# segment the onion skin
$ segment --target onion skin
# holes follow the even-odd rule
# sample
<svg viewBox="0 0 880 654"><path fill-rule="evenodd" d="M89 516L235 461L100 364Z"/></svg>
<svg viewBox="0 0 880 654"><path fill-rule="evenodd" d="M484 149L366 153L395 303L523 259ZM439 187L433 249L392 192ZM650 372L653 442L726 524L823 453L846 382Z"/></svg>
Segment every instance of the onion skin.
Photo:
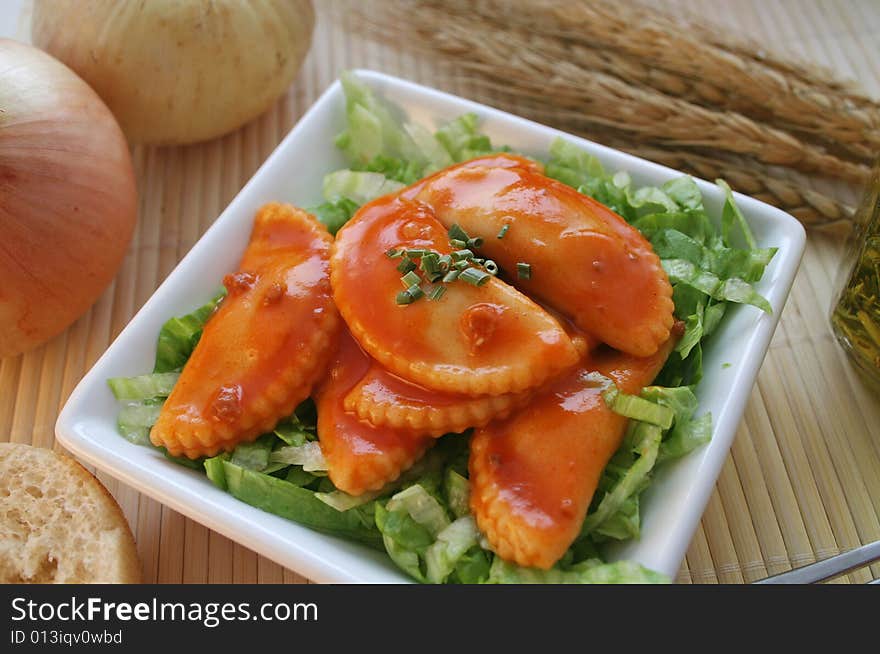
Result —
<svg viewBox="0 0 880 654"><path fill-rule="evenodd" d="M113 112L132 144L185 144L210 139L232 131L265 111L285 92L296 75L311 43L315 14L310 0L61 0L36 0L33 7L32 42L69 66L98 92Z"/></svg>
<svg viewBox="0 0 880 654"><path fill-rule="evenodd" d="M61 332L92 305L112 280L122 262L135 225L137 210L136 188L130 152L123 134L110 111L90 87L60 62L35 48L7 39L0 39L0 336L0 358L26 352Z"/></svg>

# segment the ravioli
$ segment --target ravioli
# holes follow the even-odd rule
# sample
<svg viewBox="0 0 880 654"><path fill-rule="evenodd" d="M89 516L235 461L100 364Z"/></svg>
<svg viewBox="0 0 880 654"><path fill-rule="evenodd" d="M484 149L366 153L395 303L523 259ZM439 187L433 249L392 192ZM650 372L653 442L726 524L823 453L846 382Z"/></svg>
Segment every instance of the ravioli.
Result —
<svg viewBox="0 0 880 654"><path fill-rule="evenodd" d="M377 364L373 364L363 377L345 397L344 404L346 410L378 427L418 430L436 437L449 433L459 433L469 428L483 426L491 420L506 417L513 410L527 401L530 395L529 391L493 396L472 397L430 391L405 381L389 373Z"/></svg>
<svg viewBox="0 0 880 654"><path fill-rule="evenodd" d="M317 430L319 440L328 468L328 476L337 488L352 495L358 495L382 488L385 484L394 480L424 454L435 441L430 435L412 430L400 430L374 426L344 409L344 398L370 367L372 361L363 352L347 331L343 329L337 349L325 378L319 386L315 397L318 416Z"/></svg>
<svg viewBox="0 0 880 654"><path fill-rule="evenodd" d="M651 356L669 337L674 310L671 285L650 243L635 229L607 207L565 185L541 174L532 162L518 157L499 155L489 160L479 160L448 168L403 192L404 197L427 204L445 227L458 223L470 236L483 238L481 253L497 262L519 289L537 299L541 299L572 320L581 329L613 347L636 356ZM529 279L521 279L517 273L517 263L529 264ZM497 237L502 229L506 230L502 239Z"/></svg>
<svg viewBox="0 0 880 654"><path fill-rule="evenodd" d="M154 445L165 447L171 455L195 458L232 450L237 444L249 441L270 430L310 394L315 381L323 374L341 321L333 304L329 278L330 234L308 213L285 204L268 204L257 213L250 239L237 271L224 279L228 294L206 325L199 341L165 403L149 437Z"/></svg>
<svg viewBox="0 0 880 654"><path fill-rule="evenodd" d="M524 294L493 276L481 287L459 280L447 285L446 292L438 301L425 298L407 305L398 305L396 298L401 288L401 273L385 253L398 248L430 250L442 254L451 254L448 234L426 205L389 195L364 206L338 233L331 259L331 279L335 301L352 334L368 354L389 371L413 383L441 392L474 396L511 394L533 388L577 362L577 350L560 323Z"/></svg>
<svg viewBox="0 0 880 654"><path fill-rule="evenodd" d="M474 432L470 445L469 469L471 485L470 504L479 527L500 557L523 566L548 569L558 561L577 537L603 470L621 443L627 426L627 418L611 411L602 396L603 389L587 375L594 370L613 380L623 393L638 393L656 377L678 338L677 334L650 357L640 358L605 347L590 354L582 364L552 384L523 409L506 420L494 422Z"/></svg>

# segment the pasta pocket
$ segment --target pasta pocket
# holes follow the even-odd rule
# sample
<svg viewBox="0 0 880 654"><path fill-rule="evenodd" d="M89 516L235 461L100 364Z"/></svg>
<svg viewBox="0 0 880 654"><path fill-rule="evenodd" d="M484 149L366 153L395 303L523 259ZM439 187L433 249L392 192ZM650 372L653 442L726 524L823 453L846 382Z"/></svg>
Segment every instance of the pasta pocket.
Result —
<svg viewBox="0 0 880 654"><path fill-rule="evenodd" d="M339 340L338 349L330 365L327 376L319 386L315 397L318 416L317 431L322 451L328 467L328 474L335 487L353 496L382 488L385 484L394 480L424 454L435 441L431 436L414 430L401 430L373 426L344 409L344 397L369 369L371 362L347 331L343 330Z"/></svg>
<svg viewBox="0 0 880 654"><path fill-rule="evenodd" d="M678 338L673 336L652 356L640 358L606 348L595 351L579 366L552 384L523 409L506 420L493 422L475 431L471 441L469 466L471 485L470 505L478 525L495 551L502 557L523 566L550 569L570 547L578 535L603 470L623 439L628 419L612 410L603 398L604 389L590 373L598 373L614 382L622 393L637 393L657 375Z"/></svg>
<svg viewBox="0 0 880 654"><path fill-rule="evenodd" d="M511 411L525 403L531 395L528 391L494 396L471 397L431 391L409 383L387 372L377 364L373 364L363 377L345 397L344 406L346 410L378 427L418 430L436 437L449 433L457 433L473 427L485 426L490 420L507 417Z"/></svg>
<svg viewBox="0 0 880 654"><path fill-rule="evenodd" d="M401 304L403 271L397 261L388 255L404 251L416 258L409 263L418 266L423 255L453 256L447 231L433 216L430 206L389 195L365 206L338 232L331 260L331 277L334 299L354 338L383 367L408 381L444 393L472 395L501 395L533 388L577 362L578 353L571 339L556 319L520 291L493 276L476 273L472 284L461 277L445 286L443 297Z"/></svg>
<svg viewBox="0 0 880 654"><path fill-rule="evenodd" d="M257 213L249 243L237 271L223 279L228 294L206 325L199 341L183 369L150 434L152 444L165 447L170 454L197 458L231 450L240 443L250 441L270 429L310 395L314 383L323 373L340 323L332 298L329 279L330 234L308 213L284 204L268 204Z"/></svg>
<svg viewBox="0 0 880 654"><path fill-rule="evenodd" d="M512 283L529 295L547 302L582 329L615 348L638 356L650 356L668 339L673 322L672 288L650 243L634 228L607 207L568 186L544 176L531 160L507 155L498 155L448 168L407 190L402 195L430 206L438 220L447 228L456 223L470 235L484 240L480 251L510 273ZM528 264L528 274L518 274L521 264Z"/></svg>

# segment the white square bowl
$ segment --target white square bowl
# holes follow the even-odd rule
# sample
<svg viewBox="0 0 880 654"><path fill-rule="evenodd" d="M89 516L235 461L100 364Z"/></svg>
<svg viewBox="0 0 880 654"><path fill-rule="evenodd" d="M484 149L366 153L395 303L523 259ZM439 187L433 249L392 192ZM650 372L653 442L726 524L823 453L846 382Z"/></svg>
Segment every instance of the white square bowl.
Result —
<svg viewBox="0 0 880 654"><path fill-rule="evenodd" d="M74 454L170 507L315 581L384 583L409 581L383 553L316 532L243 503L213 486L204 475L171 462L152 449L130 444L116 432L118 406L107 386L107 378L145 373L152 369L157 335L165 319L191 311L211 297L225 274L234 271L246 244L256 210L267 201L282 201L306 207L321 202L322 175L346 165L342 155L333 145L333 138L345 126L344 93L337 81L315 103L210 228L151 297L75 389L61 413L56 426L57 439ZM737 201L761 246L780 248L757 287L774 308L772 316L748 306L734 306L704 350L705 377L699 386L700 413L711 410L714 425L712 442L660 468L642 500L642 537L609 550L610 558L629 558L674 578L719 474L798 267L806 241L802 225L786 213L751 198L737 195ZM405 112L411 120L433 128L465 112L476 112L482 120L481 127L495 142L534 156L545 156L551 140L561 135L595 155L609 170L628 170L636 185L658 185L682 173L497 110L377 72L357 71L357 76ZM719 217L724 195L713 183L697 180L710 216Z"/></svg>

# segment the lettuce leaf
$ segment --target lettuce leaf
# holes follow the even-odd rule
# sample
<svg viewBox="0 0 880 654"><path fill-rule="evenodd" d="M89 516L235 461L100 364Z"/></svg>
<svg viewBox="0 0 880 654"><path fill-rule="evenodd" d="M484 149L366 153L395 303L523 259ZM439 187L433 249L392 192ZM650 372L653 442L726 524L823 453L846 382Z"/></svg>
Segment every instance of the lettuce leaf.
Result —
<svg viewBox="0 0 880 654"><path fill-rule="evenodd" d="M359 207L359 204L346 197L339 197L311 207L306 210L315 216L319 221L325 225L330 233L335 236L338 230L352 217Z"/></svg>
<svg viewBox="0 0 880 654"><path fill-rule="evenodd" d="M340 77L346 100L347 127L336 139L336 145L342 149L353 163L363 165L380 155L384 155L403 159L416 159L419 155L419 149L403 127L403 116L389 104L382 102L367 85L362 82L352 73L344 72Z"/></svg>
<svg viewBox="0 0 880 654"><path fill-rule="evenodd" d="M211 463L212 468L222 464L225 489L238 499L253 506L325 533L355 540L374 547L382 547L381 537L374 527L373 516L373 507L369 504L342 512L336 510L315 497L315 492L270 475L239 466L220 456L219 463ZM219 475L215 475L216 480L220 480Z"/></svg>
<svg viewBox="0 0 880 654"><path fill-rule="evenodd" d="M453 162L459 162L495 152L489 137L479 132L477 128L479 121L478 115L471 113L467 113L453 120L438 130L435 136L449 154Z"/></svg>
<svg viewBox="0 0 880 654"><path fill-rule="evenodd" d="M223 289L205 304L189 314L169 319L161 328L158 338L155 363L153 373L161 373L179 371L187 360L195 347L201 335L204 325L219 305L227 291Z"/></svg>
<svg viewBox="0 0 880 654"><path fill-rule="evenodd" d="M179 376L178 372L168 372L166 373L155 373L129 377L120 377L108 379L107 382L116 399L122 401L141 401L168 397Z"/></svg>

